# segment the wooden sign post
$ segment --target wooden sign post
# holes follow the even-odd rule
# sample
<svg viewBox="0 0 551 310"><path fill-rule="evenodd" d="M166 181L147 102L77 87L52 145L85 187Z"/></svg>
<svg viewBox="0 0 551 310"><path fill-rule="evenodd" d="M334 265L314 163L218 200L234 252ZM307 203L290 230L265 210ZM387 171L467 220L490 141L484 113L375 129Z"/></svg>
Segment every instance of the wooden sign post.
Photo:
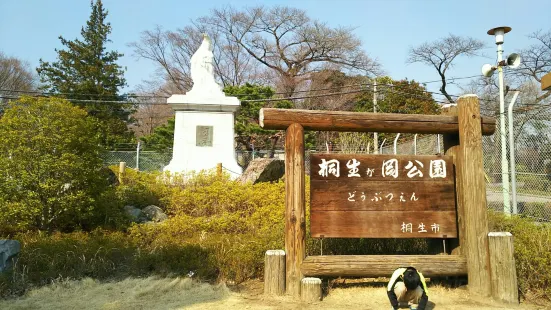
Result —
<svg viewBox="0 0 551 310"><path fill-rule="evenodd" d="M451 158L446 156L371 155L317 154L311 156L311 237L368 238L453 238L457 237L455 198L454 170Z"/></svg>
<svg viewBox="0 0 551 310"><path fill-rule="evenodd" d="M300 296L301 281L303 277L300 269L302 262L305 257L305 239L306 233L305 229L306 225L305 218L305 175L304 152L304 131L302 126L295 123L287 128L285 151L286 205L285 230L286 274L286 286L287 292L294 296Z"/></svg>
<svg viewBox="0 0 551 310"><path fill-rule="evenodd" d="M260 110L260 125L266 129L286 129L286 205L285 218L286 292L298 297L303 276L357 276L370 277L389 276L397 267L414 266L428 276L469 275L469 290L484 295L491 295L491 284L486 201L481 142L482 135L493 135L496 125L495 118L481 117L478 98L472 94L458 99L457 114L441 115L419 115L359 113L355 112L264 109ZM351 255L305 256L305 239L306 233L305 210L304 130L358 132L444 134L446 156L351 155L335 154L314 155L311 159L311 231L312 237L427 238L441 238L459 241L460 245L454 244L452 255Z"/></svg>

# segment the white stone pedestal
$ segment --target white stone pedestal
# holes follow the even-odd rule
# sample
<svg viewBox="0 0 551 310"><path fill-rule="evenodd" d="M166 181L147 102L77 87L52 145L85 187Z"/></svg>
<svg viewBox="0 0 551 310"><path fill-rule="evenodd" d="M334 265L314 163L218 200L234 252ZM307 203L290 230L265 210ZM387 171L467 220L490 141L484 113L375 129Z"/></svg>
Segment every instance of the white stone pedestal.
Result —
<svg viewBox="0 0 551 310"><path fill-rule="evenodd" d="M173 157L169 165L163 169L172 173L189 173L204 170L215 169L218 163L222 163L223 167L236 173L229 173L234 178L238 177L237 173L241 174L242 170L235 159L234 124L234 113L240 106L239 100L235 97L225 97L222 91L200 96L195 94L173 95L166 101L176 111L174 136Z"/></svg>

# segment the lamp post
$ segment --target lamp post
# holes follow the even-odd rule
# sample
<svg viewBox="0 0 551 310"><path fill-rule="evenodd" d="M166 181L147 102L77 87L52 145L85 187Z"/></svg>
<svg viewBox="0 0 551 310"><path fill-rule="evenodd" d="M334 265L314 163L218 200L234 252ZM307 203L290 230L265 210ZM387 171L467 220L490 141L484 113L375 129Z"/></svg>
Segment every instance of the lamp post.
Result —
<svg viewBox="0 0 551 310"><path fill-rule="evenodd" d="M507 139L506 135L504 93L504 85L503 66L499 65L498 68L499 92L500 104L500 129L501 149L502 161L501 159L502 169L502 183L504 203L504 211L507 215L510 213L509 176L507 154L507 145L506 143ZM498 65L503 61L503 50L502 46L504 41L504 34L512 30L510 27L497 27L499 28L494 28L488 31L488 35L494 35L495 37L497 47Z"/></svg>
<svg viewBox="0 0 551 310"><path fill-rule="evenodd" d="M506 214L511 214L511 204L509 198L509 170L507 158L507 133L505 125L505 100L503 76L503 66L509 66L512 68L517 68L520 62L520 57L516 54L511 54L507 59L507 61L503 61L503 38L505 34L511 31L511 27L498 27L488 30L488 34L495 37L497 48L497 66L485 65L482 68L482 74L488 77L491 76L496 69L498 70L499 90L499 114L501 149L501 180L503 192L503 209Z"/></svg>

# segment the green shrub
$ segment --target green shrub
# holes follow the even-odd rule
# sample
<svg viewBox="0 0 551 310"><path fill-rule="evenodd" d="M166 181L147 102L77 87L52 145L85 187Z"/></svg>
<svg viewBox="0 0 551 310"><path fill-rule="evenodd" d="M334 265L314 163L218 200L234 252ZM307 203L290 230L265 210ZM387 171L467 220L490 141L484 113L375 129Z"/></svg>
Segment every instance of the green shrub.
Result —
<svg viewBox="0 0 551 310"><path fill-rule="evenodd" d="M158 247L167 244L179 244L186 242L196 244L212 253L218 271L217 278L239 282L254 277L261 276L263 268L263 254L268 249L283 249L284 227L284 193L285 187L284 182L251 184L243 185L230 179L228 175L218 176L213 173L200 173L188 179L185 183L164 191L167 196L161 198L161 205L165 206L171 217L166 221L157 225L134 225L129 231L132 237L143 246Z"/></svg>
<svg viewBox="0 0 551 310"><path fill-rule="evenodd" d="M184 188L172 192L171 196L167 198L167 210L170 214L177 215L186 215L196 217L219 215L231 213L242 213L242 215L251 215L260 208L272 208L276 206L283 208L284 204L284 183L260 183L253 185L243 185L238 182L230 180L228 175L220 177L213 174L199 174L194 178L187 182Z"/></svg>
<svg viewBox="0 0 551 310"><path fill-rule="evenodd" d="M169 191L169 186L160 181L163 175L158 172L139 172L132 169L126 169L121 183L116 188L117 197L123 205L131 205L140 208L150 205L156 205L160 207L165 206L160 202L163 196L167 195L166 191ZM112 171L118 174L118 167L111 167Z"/></svg>
<svg viewBox="0 0 551 310"><path fill-rule="evenodd" d="M538 299L542 298L549 301L549 296L551 296L551 274L548 267L551 266L551 224L547 223L536 223L532 220L518 216L514 216L508 217L500 213L489 212L490 231L500 231L511 232L514 237L514 252L518 281L520 290L523 296L530 299Z"/></svg>
<svg viewBox="0 0 551 310"><path fill-rule="evenodd" d="M0 120L0 233L6 233L28 229L55 230L71 230L96 226L94 220L98 218L98 201L108 188L107 177L102 171L101 149L96 131L97 124L82 109L72 106L68 101L57 98L42 98L24 97L9 104Z"/></svg>
<svg viewBox="0 0 551 310"><path fill-rule="evenodd" d="M139 207L154 203L165 209L170 216L168 220L157 224L134 224L123 232L96 230L89 233L79 232L67 234L58 233L52 234L31 232L14 236L24 244L21 257L14 271L0 279L0 291L23 290L30 285L40 285L57 278L74 278L91 277L101 279L155 274L164 275L184 275L191 271L201 278L207 280L228 280L239 282L252 278L261 278L263 274L264 252L270 249L284 249L285 183L280 182L243 185L230 179L227 175L221 177L208 172L186 177L185 182L180 179L172 179L173 183L167 181L166 176L153 173L141 173L129 170L123 181L123 185L116 189L118 199L126 203L133 202ZM515 237L515 251L520 288L525 296L540 296L551 293L551 276L546 269L551 262L551 229L549 225L536 225L529 220L516 217L506 218L498 214L490 213L490 226L492 231L511 231ZM428 239L323 239L323 255L369 254L429 254L430 250ZM306 255L321 255L321 240L312 238L306 233ZM306 183L306 225L309 232L309 179Z"/></svg>

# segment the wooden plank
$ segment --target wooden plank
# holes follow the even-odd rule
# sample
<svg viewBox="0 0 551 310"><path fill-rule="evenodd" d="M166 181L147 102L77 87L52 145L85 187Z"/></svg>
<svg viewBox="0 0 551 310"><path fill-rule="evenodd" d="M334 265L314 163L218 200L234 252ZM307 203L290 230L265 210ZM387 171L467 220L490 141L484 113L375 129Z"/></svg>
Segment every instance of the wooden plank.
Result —
<svg viewBox="0 0 551 310"><path fill-rule="evenodd" d="M481 128L480 123L480 109L477 95L468 95L458 98L458 115L460 123L459 137L460 141L457 164L457 181L461 190L459 199L464 209L464 231L459 233L465 236L465 242L462 246L462 252L467 257L469 290L488 297L491 293L488 239L488 226L486 204L486 194L483 165Z"/></svg>
<svg viewBox="0 0 551 310"><path fill-rule="evenodd" d="M492 288L492 296L499 300L511 303L519 303L518 288L516 269L514 255L513 237L511 233L507 232L490 232L488 236L489 238L490 259Z"/></svg>
<svg viewBox="0 0 551 310"><path fill-rule="evenodd" d="M335 277L390 277L395 269L405 266L412 266L418 269L425 277L444 276L461 276L467 274L466 260L463 256L455 255L331 255L329 256L310 256L306 257L301 266L302 273L306 276Z"/></svg>
<svg viewBox="0 0 551 310"><path fill-rule="evenodd" d="M305 130L324 131L344 131L367 132L406 133L434 134L457 133L459 129L459 125L458 118L453 116L378 113L360 112L330 111L262 108L260 111L259 122L261 127L265 129L285 129L293 123L301 124ZM490 117L484 117L481 121L482 130L484 135L490 135L494 133L496 125L495 119Z"/></svg>
<svg viewBox="0 0 551 310"><path fill-rule="evenodd" d="M311 212L326 211L375 211L379 210L388 211L455 211L455 186L453 180L434 182L381 181L380 181L344 180L312 180L310 185L311 191Z"/></svg>
<svg viewBox="0 0 551 310"><path fill-rule="evenodd" d="M451 182L454 180L452 158L448 156L400 155L375 155L353 154L312 154L310 159L312 180L336 180L343 179L347 180L366 179L370 181L410 181L408 182L421 181L425 182L432 181L440 181L445 180ZM441 163L445 177L437 176L431 178L431 172L435 173L434 164ZM391 172L390 168L397 168L397 175ZM331 170L334 166L336 170ZM411 163L411 167L407 165Z"/></svg>
<svg viewBox="0 0 551 310"><path fill-rule="evenodd" d="M455 211L441 211L437 212L433 211L320 211L311 213L311 236L315 238L322 237L341 238L452 238L457 237L456 219L456 215ZM438 229L433 230L432 225L437 223Z"/></svg>
<svg viewBox="0 0 551 310"><path fill-rule="evenodd" d="M551 91L551 73L548 73L542 77L541 82L541 87L542 91Z"/></svg>
<svg viewBox="0 0 551 310"><path fill-rule="evenodd" d="M304 154L304 131L301 125L295 123L289 126L286 133L285 150L286 205L285 214L285 241L286 263L286 288L288 293L296 297L300 296L301 281L303 277L300 270L300 266L305 256L305 238L306 234L305 211L305 177Z"/></svg>

